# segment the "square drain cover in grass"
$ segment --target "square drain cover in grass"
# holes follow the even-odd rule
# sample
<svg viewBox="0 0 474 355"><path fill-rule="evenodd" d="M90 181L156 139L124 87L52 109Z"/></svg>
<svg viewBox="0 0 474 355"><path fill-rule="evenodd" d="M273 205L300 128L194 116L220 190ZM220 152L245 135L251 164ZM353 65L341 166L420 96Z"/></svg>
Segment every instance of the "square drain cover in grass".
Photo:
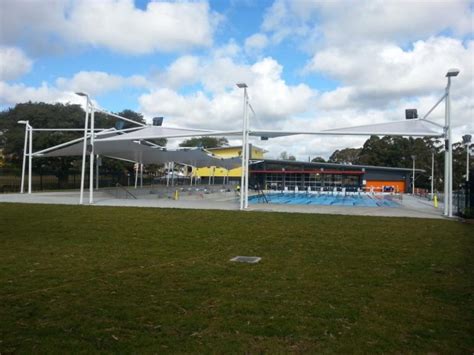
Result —
<svg viewBox="0 0 474 355"><path fill-rule="evenodd" d="M230 259L230 261L235 262L249 263L253 264L258 263L261 259L261 257L251 256L237 256L235 257Z"/></svg>

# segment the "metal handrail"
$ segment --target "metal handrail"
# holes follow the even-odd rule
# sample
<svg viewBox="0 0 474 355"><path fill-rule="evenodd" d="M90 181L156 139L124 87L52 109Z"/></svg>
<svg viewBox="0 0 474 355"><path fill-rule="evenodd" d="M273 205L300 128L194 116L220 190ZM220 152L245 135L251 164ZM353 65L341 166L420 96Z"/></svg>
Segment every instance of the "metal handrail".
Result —
<svg viewBox="0 0 474 355"><path fill-rule="evenodd" d="M269 202L266 195L262 189L258 189L257 191L258 197L264 198L262 199L266 202L264 203L269 203Z"/></svg>
<svg viewBox="0 0 474 355"><path fill-rule="evenodd" d="M137 197L133 194L126 188L119 183L116 183L116 188L119 188L123 190L124 191L134 199L137 199Z"/></svg>

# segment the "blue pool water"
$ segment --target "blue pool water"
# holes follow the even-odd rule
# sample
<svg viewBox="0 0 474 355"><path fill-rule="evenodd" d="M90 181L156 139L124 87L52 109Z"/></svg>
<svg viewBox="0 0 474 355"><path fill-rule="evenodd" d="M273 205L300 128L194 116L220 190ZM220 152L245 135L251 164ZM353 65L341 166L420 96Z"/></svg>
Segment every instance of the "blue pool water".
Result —
<svg viewBox="0 0 474 355"><path fill-rule="evenodd" d="M279 193L265 194L269 203L282 204L305 205L343 206L377 207L397 207L400 205L390 197L392 196L374 196L362 194L360 195L345 195L347 196L326 194L322 195L312 194ZM250 203L265 203L264 199L259 196L252 196L248 198Z"/></svg>

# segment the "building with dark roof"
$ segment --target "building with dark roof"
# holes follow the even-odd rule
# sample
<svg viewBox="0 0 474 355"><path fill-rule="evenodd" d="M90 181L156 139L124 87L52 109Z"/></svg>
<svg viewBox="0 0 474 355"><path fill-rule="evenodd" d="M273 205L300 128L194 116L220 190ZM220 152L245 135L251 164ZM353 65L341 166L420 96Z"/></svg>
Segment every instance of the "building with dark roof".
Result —
<svg viewBox="0 0 474 355"><path fill-rule="evenodd" d="M402 168L330 163L274 160L265 159L250 166L250 187L257 185L260 188L268 190L288 190L292 191L296 188L301 191L309 189L313 191L322 189L327 190L337 188L344 188L355 191L359 189L363 190L405 192L409 192L411 185L412 169ZM417 169L415 173L420 173L425 171Z"/></svg>

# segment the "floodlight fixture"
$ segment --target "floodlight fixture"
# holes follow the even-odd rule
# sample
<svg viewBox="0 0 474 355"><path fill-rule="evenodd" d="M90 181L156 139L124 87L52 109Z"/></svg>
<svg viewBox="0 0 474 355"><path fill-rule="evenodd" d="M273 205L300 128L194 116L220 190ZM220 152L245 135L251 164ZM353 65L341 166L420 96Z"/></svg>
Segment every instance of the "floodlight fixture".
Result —
<svg viewBox="0 0 474 355"><path fill-rule="evenodd" d="M238 88L247 88L248 87L246 83L238 83L236 84Z"/></svg>
<svg viewBox="0 0 474 355"><path fill-rule="evenodd" d="M460 70L456 68L451 68L453 69L449 69L446 75L446 77L454 77L458 75L460 71Z"/></svg>
<svg viewBox="0 0 474 355"><path fill-rule="evenodd" d="M417 119L418 117L417 109L406 109L405 112L405 117L407 120L412 119Z"/></svg>
<svg viewBox="0 0 474 355"><path fill-rule="evenodd" d="M16 122L19 124L27 124L30 122L23 120L21 120Z"/></svg>
<svg viewBox="0 0 474 355"><path fill-rule="evenodd" d="M152 122L153 122L153 126L162 126L164 117L153 117Z"/></svg>
<svg viewBox="0 0 474 355"><path fill-rule="evenodd" d="M75 94L79 96L85 97L89 97L87 96L89 95L83 92L76 92Z"/></svg>
<svg viewBox="0 0 474 355"><path fill-rule="evenodd" d="M468 134L463 136L462 135L463 143L467 145L468 144L472 141L471 140L472 136Z"/></svg>

